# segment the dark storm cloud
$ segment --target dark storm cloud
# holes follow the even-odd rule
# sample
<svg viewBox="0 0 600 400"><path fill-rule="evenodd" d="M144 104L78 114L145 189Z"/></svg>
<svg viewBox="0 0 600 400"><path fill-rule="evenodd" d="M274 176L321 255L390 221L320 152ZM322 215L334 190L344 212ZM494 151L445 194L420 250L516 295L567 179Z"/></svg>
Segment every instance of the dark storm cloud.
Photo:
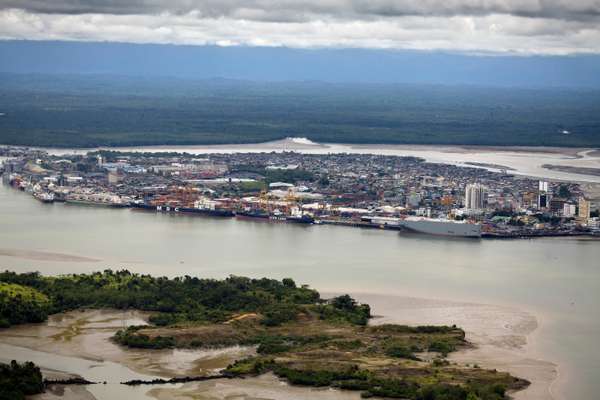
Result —
<svg viewBox="0 0 600 400"><path fill-rule="evenodd" d="M280 0L208 0L201 1L187 0L131 0L127 1L111 0L0 0L0 8L16 8L35 13L64 14L112 14L116 15L153 14L165 13L179 15L195 12L202 18L216 18L220 17L274 22L303 21L322 18L359 20L386 17L413 16L483 16L493 14L503 14L533 18L545 18L586 21L600 16L600 0L401 0L302 0L298 1Z"/></svg>

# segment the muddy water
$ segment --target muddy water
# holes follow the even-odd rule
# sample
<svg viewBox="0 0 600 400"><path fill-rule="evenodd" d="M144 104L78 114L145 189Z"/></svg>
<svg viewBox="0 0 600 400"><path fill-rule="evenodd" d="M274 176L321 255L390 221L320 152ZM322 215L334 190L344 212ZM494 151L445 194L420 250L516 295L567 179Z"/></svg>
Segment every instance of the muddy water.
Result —
<svg viewBox="0 0 600 400"><path fill-rule="evenodd" d="M33 361L45 370L61 372L79 376L100 384L87 386L86 389L98 400L126 399L131 400L146 399L151 398L146 394L152 387L147 386L131 387L119 384L121 382L134 379L170 378L177 376L206 375L224 367L237 358L252 354L254 349L238 347L221 350L170 350L148 351L123 349L109 340L115 331L127 326L145 324L146 314L133 311L90 310L72 312L51 316L47 323L23 325L0 331L0 360L5 362L14 359L22 361ZM165 387L176 388L181 385L165 385Z"/></svg>
<svg viewBox="0 0 600 400"><path fill-rule="evenodd" d="M211 374L225 367L236 359L255 354L253 348L238 346L224 349L204 350L145 350L125 349L116 345L109 340L116 330L129 325L145 324L146 314L132 311L89 310L72 312L51 316L47 323L23 325L0 331L0 360L5 362L13 359L21 361L33 361L43 369L45 377L59 372L68 376L80 376L100 384L86 386L87 393L66 390L60 397L71 400L90 397L100 400L126 399L131 400L147 400L151 398L174 399L189 396L196 399L234 398L238 399L277 399L353 400L361 398L357 393L328 389L320 390L292 387L271 376L241 380L225 380L186 384L130 387L119 383L134 379L148 379ZM46 398L56 398L52 393L47 393Z"/></svg>
<svg viewBox="0 0 600 400"><path fill-rule="evenodd" d="M20 361L31 360L42 368L45 376L49 375L47 371L57 371L73 376L79 376L99 384L86 386L86 390L97 400L107 400L123 398L134 400L147 400L146 392L150 389L143 387L131 387L120 385L120 382L135 379L153 379L158 376L148 373L146 374L132 370L123 363L108 360L105 353L105 348L118 347L106 340L116 329L122 326L145 323L142 314L130 312L122 313L103 311L92 311L88 312L73 312L50 317L47 323L39 324L28 324L0 331L0 360L5 361L15 359Z"/></svg>
<svg viewBox="0 0 600 400"><path fill-rule="evenodd" d="M78 357L63 356L53 353L44 352L7 344L0 344L0 358L6 361L14 359L21 361L32 361L42 368L55 370L81 376L91 381L98 382L108 382L104 384L89 385L85 388L98 400L124 399L139 400L144 400L148 399L145 393L149 390L144 387L130 387L119 384L120 380L139 379L152 379L151 376L136 373L121 364L105 361L93 361Z"/></svg>
<svg viewBox="0 0 600 400"><path fill-rule="evenodd" d="M178 388L158 388L151 390L149 394L160 400L190 399L199 400L361 400L359 392L344 391L328 388L314 388L296 387L285 384L272 374L267 374L259 377L240 380L229 380L211 381L186 384Z"/></svg>
<svg viewBox="0 0 600 400"><path fill-rule="evenodd" d="M192 275L209 278L222 278L231 274L254 277L293 278L299 283L307 283L321 291L383 294L393 296L442 299L480 304L499 304L534 315L538 327L526 336L527 344L523 351L531 352L531 359L545 360L558 365L558 378L553 386L555 398L588 400L600 393L600 347L596 345L600 332L600 319L595 318L600 300L600 241L564 238L516 241L482 240L450 240L398 234L390 231L365 230L327 226L299 226L142 213L132 211L42 204L22 193L0 185L0 268L22 272L36 270L48 275L89 272L110 268L127 268L136 272L170 276ZM460 313L440 314L447 321L463 326L480 317L465 310L465 315L473 318L462 318ZM109 355L116 350L94 344ZM490 319L503 320L507 315L500 313ZM158 374L161 367L156 365L148 374ZM396 309L383 312L375 308L375 313L389 315ZM404 308L397 318L409 313ZM425 322L416 315L415 323ZM129 368L136 370L133 361Z"/></svg>
<svg viewBox="0 0 600 400"><path fill-rule="evenodd" d="M293 387L270 375L242 380L224 380L171 385L130 387L118 384L129 379L148 379L211 374L239 358L254 354L254 349L246 347L209 350L146 350L124 349L109 341L115 331L126 326L144 324L147 314L134 311L88 310L72 312L51 316L47 323L23 325L0 331L0 360L30 360L41 366L46 376L57 371L86 378L90 381L107 383L86 386L88 393L67 391L61 394L66 399L85 399L87 394L99 400L110 399L146 400L152 398L171 400L189 397L201 400L215 399L332 400L358 400L360 393L327 389ZM532 381L533 385L527 390L515 394L516 399L540 400L548 398L548 389L556 373L555 365L529 357L527 349L527 336L536 329L537 321L532 315L508 307L430 300L416 298L358 294L359 299L372 305L375 313L382 314L373 320L373 324L390 323L419 324L449 324L456 323L465 328L468 340L475 344L474 348L454 354L451 359L462 364L478 364L484 367L505 370Z"/></svg>

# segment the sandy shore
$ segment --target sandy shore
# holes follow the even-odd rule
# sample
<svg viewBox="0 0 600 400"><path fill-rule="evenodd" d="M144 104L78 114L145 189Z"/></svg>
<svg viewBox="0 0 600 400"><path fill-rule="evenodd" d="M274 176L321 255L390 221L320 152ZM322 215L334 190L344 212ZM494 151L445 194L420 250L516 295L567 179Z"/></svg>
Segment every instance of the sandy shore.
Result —
<svg viewBox="0 0 600 400"><path fill-rule="evenodd" d="M37 261L51 261L74 262L97 262L101 260L92 258L68 254L42 251L25 250L17 249L0 249L0 256L4 256Z"/></svg>
<svg viewBox="0 0 600 400"><path fill-rule="evenodd" d="M564 166L548 164L543 164L542 167L549 170L558 171L577 174L595 176L600 176L600 168L578 167L568 166Z"/></svg>
<svg viewBox="0 0 600 400"><path fill-rule="evenodd" d="M600 149L595 149L588 152L587 155L591 157L599 157L600 159Z"/></svg>
<svg viewBox="0 0 600 400"><path fill-rule="evenodd" d="M361 400L360 392L343 391L329 388L309 388L289 385L282 381L272 374L266 374L255 378L247 378L243 380L224 380L185 384L181 388L173 389L157 388L151 390L148 394L160 400L181 400L185 399L204 400Z"/></svg>
<svg viewBox="0 0 600 400"><path fill-rule="evenodd" d="M581 183L581 188L585 195L589 198L595 199L600 198L600 184L590 183Z"/></svg>
<svg viewBox="0 0 600 400"><path fill-rule="evenodd" d="M23 325L0 331L0 342L56 355L74 357L91 361L93 365L103 366L107 380L117 386L124 372L118 370L112 371L106 361L125 366L134 373L167 378L181 376L207 374L223 368L235 359L253 354L254 349L239 347L217 350L162 350L150 351L120 348L109 340L116 330L128 325L145 323L148 314L135 311L88 310L71 312L52 316L47 323ZM517 400L552 400L549 389L557 374L555 365L535 359L528 351L528 339L537 327L537 320L530 314L509 308L496 306L367 294L354 294L359 300L371 304L374 313L381 316L374 319L373 323L378 324L391 322L409 324L457 324L467 331L467 339L475 345L473 349L460 351L451 355L452 361L508 371L517 376L530 380L532 384L529 388L514 395ZM160 400L195 399L328 400L359 400L359 393L329 389L314 389L290 386L270 374L261 377L242 380L224 380L189 383L185 385L142 388L137 398L155 397ZM40 400L71 399L91 400L95 397L83 387L57 387L35 398ZM45 376L60 373L60 368L45 367ZM52 356L48 355L47 362L52 362Z"/></svg>
<svg viewBox="0 0 600 400"><path fill-rule="evenodd" d="M524 176L566 181L598 182L598 177L559 171L552 171L541 168L541 164L554 164L564 166L591 168L600 161L600 150L592 148L576 147L498 146L456 145L394 144L320 143L313 142L305 138L288 138L274 141L260 143L209 145L173 145L105 148L116 151L133 152L172 152L187 153L199 155L215 153L250 153L292 151L309 154L347 153L352 154L375 154L419 157L434 163L461 165L466 161L474 163L496 165L514 168L514 173ZM76 153L81 154L98 149L76 149L40 148L52 154L57 155Z"/></svg>
<svg viewBox="0 0 600 400"><path fill-rule="evenodd" d="M551 388L558 375L558 369L555 364L538 359L531 351L531 344L538 322L533 315L513 308L493 305L434 300L427 299L366 294L353 294L356 298L371 305L375 313L382 316L374 319L373 324L394 323L414 325L440 324L451 325L455 324L465 330L467 340L474 344L474 348L450 354L449 360L465 364L476 364L484 368L496 369L509 372L514 375L528 380L532 383L528 388L512 395L516 400L557 400L551 393Z"/></svg>
<svg viewBox="0 0 600 400"><path fill-rule="evenodd" d="M342 144L357 149L382 148L393 150L430 151L438 151L454 153L463 153L465 154L499 152L522 153L534 153L559 154L571 157L580 157L580 152L593 151L595 149L579 147L568 147L528 146L491 146L469 145L431 145L409 144Z"/></svg>
<svg viewBox="0 0 600 400"><path fill-rule="evenodd" d="M94 400L95 398L84 386L72 385L74 386L58 385L50 385L44 393L27 397L31 400L57 400L61 399L84 400ZM42 368L42 373L45 379L67 379L77 377L76 375Z"/></svg>
<svg viewBox="0 0 600 400"><path fill-rule="evenodd" d="M169 151L192 152L199 149L222 150L226 151L235 150L241 151L254 149L258 148L277 151L286 150L300 150L324 148L335 146L343 146L358 149L379 148L405 150L429 150L470 153L479 152L504 152L562 154L577 158L582 151L589 151L591 156L600 156L600 150L591 148L577 147L531 146L503 146L428 144L389 144L371 143L315 142L302 137L286 138L267 142L220 144L174 145L156 145L128 146L85 148L72 149L68 148L30 147L35 149L59 153L63 153L73 150L80 153L102 149L107 149L121 151L148 151L152 152Z"/></svg>

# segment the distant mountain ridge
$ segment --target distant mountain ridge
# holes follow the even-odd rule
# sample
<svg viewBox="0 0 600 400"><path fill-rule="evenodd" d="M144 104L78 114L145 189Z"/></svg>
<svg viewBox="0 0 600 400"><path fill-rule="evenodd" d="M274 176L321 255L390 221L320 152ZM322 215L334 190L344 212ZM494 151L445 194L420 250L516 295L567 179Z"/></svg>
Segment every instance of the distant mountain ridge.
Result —
<svg viewBox="0 0 600 400"><path fill-rule="evenodd" d="M600 88L600 55L542 56L473 55L437 52L357 49L302 49L235 46L230 47L92 42L44 41L24 41L6 40L0 42L0 72L50 74L97 74L154 77L163 76L190 79L224 78L257 81L301 81L434 84L499 86Z"/></svg>

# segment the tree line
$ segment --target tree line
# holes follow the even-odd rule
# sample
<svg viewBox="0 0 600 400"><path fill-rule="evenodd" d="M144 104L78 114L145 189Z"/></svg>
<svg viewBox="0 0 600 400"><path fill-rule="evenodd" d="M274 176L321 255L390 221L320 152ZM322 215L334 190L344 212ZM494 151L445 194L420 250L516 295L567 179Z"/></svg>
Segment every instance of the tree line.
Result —
<svg viewBox="0 0 600 400"><path fill-rule="evenodd" d="M168 325L185 321L222 322L241 312L259 312L265 315L264 324L277 325L295 318L295 308L301 305L311 305L325 319L338 319L364 325L370 317L370 306L356 303L349 295L329 301L322 299L317 291L306 286L299 286L290 278L279 280L265 278L257 279L234 276L221 280L205 279L189 276L170 278L132 273L126 270L114 271L108 269L101 272L67 275L55 277L45 277L36 272L26 273L4 272L0 274L0 318L4 327L25 322L42 322L50 314L86 307L95 308L135 309L155 312L149 321L158 325Z"/></svg>

